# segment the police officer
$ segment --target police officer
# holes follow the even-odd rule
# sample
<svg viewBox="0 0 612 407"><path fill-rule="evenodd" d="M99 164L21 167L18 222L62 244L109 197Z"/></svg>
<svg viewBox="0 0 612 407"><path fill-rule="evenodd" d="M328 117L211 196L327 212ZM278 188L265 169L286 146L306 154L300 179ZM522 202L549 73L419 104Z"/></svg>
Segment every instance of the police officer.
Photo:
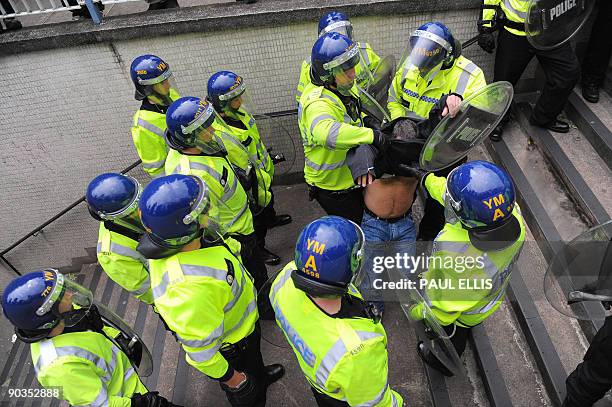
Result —
<svg viewBox="0 0 612 407"><path fill-rule="evenodd" d="M262 140L254 118L252 114L252 106L246 106L250 100L244 79L240 76L230 71L219 71L209 78L207 86L207 98L231 130L231 137L227 137L226 146L231 157L233 151L246 156L247 161L256 166L257 186L257 199L258 207L253 213L253 219L259 250L266 264L275 265L280 263L280 257L265 248L265 239L268 229L290 223L292 219L289 215L277 215L274 209L274 195L271 188L274 172L274 164ZM234 144L238 144L234 150Z"/></svg>
<svg viewBox="0 0 612 407"><path fill-rule="evenodd" d="M563 108L577 80L579 72L578 62L569 42L550 50L538 50L531 45L526 38L525 29L525 21L529 0L484 0L482 18L478 23L478 29L481 34L478 42L482 49L492 54L495 47L495 41L493 33L499 23L503 24L503 29L499 30L497 42L498 49L496 54L493 81L509 81L514 87L527 66L535 54L546 75L546 81L530 118L530 122L535 125L546 128L554 132L565 133L569 132L569 124L557 118ZM507 115L491 134L491 140L498 140L502 137L504 124L509 120Z"/></svg>
<svg viewBox="0 0 612 407"><path fill-rule="evenodd" d="M357 65L359 64L360 54L358 46L349 38L336 32L322 34L312 48L310 76L312 82L305 87L298 108L298 122L304 147L305 159L304 173L306 182L309 186L310 194L328 214L342 216L359 224L363 214L363 198L362 191L356 188L349 169L345 161L347 152L351 148L363 144L373 144L383 149L387 138L380 130L363 127L364 121L354 85Z"/></svg>
<svg viewBox="0 0 612 407"><path fill-rule="evenodd" d="M582 73L581 78L582 96L588 101L596 104L599 100L599 89L602 85L604 81L612 52L612 26L609 22L610 16L612 16L612 2L603 0L598 0L598 13L593 25L587 48L586 54L581 66Z"/></svg>
<svg viewBox="0 0 612 407"><path fill-rule="evenodd" d="M240 253L246 267L255 280L255 286L259 290L268 279L266 267L260 255L247 195L229 161L222 137L223 133L230 132L210 103L204 99L193 97L183 97L174 102L168 110L166 139L170 150L165 166L166 174L175 174L196 175L202 178L213 192L222 198L224 205L219 208L219 217L229 235L240 243ZM261 318L272 318L273 314L266 296L260 296L259 301ZM215 125L215 120L221 124Z"/></svg>
<svg viewBox="0 0 612 407"><path fill-rule="evenodd" d="M135 99L142 102L141 106L134 116L131 131L132 137L138 154L142 161L143 170L152 177L164 176L164 165L168 149L165 143L164 135L166 127L165 117L168 106L179 97L176 85L168 64L155 55L146 54L135 58L131 64L130 75L135 87Z"/></svg>
<svg viewBox="0 0 612 407"><path fill-rule="evenodd" d="M419 27L410 37L409 44L389 90L388 102L387 106L392 119L403 117L429 118L433 110L440 110L439 115L455 114L462 99L469 97L486 85L484 74L476 64L463 56L461 52L461 44L444 24L437 22L429 22ZM428 195L425 204L424 215L419 224L418 240L432 241L444 225L444 208ZM446 176L453 167L437 172L437 175Z"/></svg>
<svg viewBox="0 0 612 407"><path fill-rule="evenodd" d="M360 294L352 283L361 268L364 242L363 233L359 226L343 218L335 216L326 216L310 223L302 231L296 243L295 260L286 265L272 284L270 295L276 315L277 322L293 349L319 406L402 406L403 398L389 387L388 380L387 337L379 316L366 306Z"/></svg>
<svg viewBox="0 0 612 407"><path fill-rule="evenodd" d="M173 174L153 180L144 190L139 205L142 221L146 228L148 238L163 251L167 249L180 250L168 257L149 260L155 306L184 348L187 362L206 375L219 381L232 406L265 406L267 386L282 377L284 370L280 364L264 366L260 349L260 334L257 326L258 316L256 301L256 292L249 274L238 259L234 256L222 238L222 226L215 215L214 196L202 179L192 175Z"/></svg>
<svg viewBox="0 0 612 407"><path fill-rule="evenodd" d="M89 211L93 218L100 221L97 249L98 262L110 278L120 286L140 300L148 304L153 303L148 270L148 262L136 249L144 230L137 211L141 188L137 180L122 174L112 173L104 173L94 178L87 187L86 196Z"/></svg>
<svg viewBox="0 0 612 407"><path fill-rule="evenodd" d="M90 291L66 278L55 269L46 269L32 272L11 281L5 289L2 298L2 307L5 317L14 325L17 338L30 344L32 360L40 386L49 389L59 389L58 397L76 406L110 406L153 407L170 407L174 405L155 392L149 392L133 368L139 365L142 354L132 348L124 348L125 342L118 342L120 333L104 323Z"/></svg>
<svg viewBox="0 0 612 407"><path fill-rule="evenodd" d="M452 280L451 289L425 289L425 295L436 319L448 332L459 356L465 349L469 329L481 323L498 309L503 300L514 262L518 258L525 239L524 221L515 200L515 191L511 178L505 171L493 164L485 161L473 161L464 164L453 170L446 179L429 173L422 179L429 194L444 206L446 211L446 224L434 241L429 267L421 277L427 280ZM419 343L418 352L424 360L448 376L452 375L435 358L423 344ZM471 279L478 285L462 286L461 279ZM421 304L412 309L412 315L419 316Z"/></svg>
<svg viewBox="0 0 612 407"><path fill-rule="evenodd" d="M353 41L353 28L348 16L344 13L336 11L332 11L323 15L320 19L318 25L318 33L319 37L328 32L337 32L344 35ZM373 72L377 67L380 61L380 57L376 54L368 43L356 42L361 56L359 64L355 67L356 83L365 88L369 80L369 75L367 71ZM302 62L299 81L297 88L296 99L298 103L306 86L311 83L310 74L311 60L307 59Z"/></svg>

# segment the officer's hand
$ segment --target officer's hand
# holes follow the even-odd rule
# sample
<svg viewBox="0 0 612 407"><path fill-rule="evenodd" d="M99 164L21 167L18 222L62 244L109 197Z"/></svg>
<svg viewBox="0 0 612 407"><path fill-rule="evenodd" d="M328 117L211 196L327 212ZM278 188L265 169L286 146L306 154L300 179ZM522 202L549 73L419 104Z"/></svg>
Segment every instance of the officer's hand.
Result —
<svg viewBox="0 0 612 407"><path fill-rule="evenodd" d="M372 145L374 145L380 152L384 153L389 143L389 136L381 131L376 129L373 130L373 136L374 134Z"/></svg>
<svg viewBox="0 0 612 407"><path fill-rule="evenodd" d="M171 407L176 406L163 397L157 392L149 392L144 394L134 394L131 398L131 407ZM180 407L179 405L175 407Z"/></svg>
<svg viewBox="0 0 612 407"><path fill-rule="evenodd" d="M359 186L364 187L365 187L370 184L374 181L374 177L371 173L367 172L369 173L362 175L361 176L357 178L356 182Z"/></svg>
<svg viewBox="0 0 612 407"><path fill-rule="evenodd" d="M407 177L416 178L420 182L427 172L417 167L412 167L408 165L404 164L397 164L397 175Z"/></svg>
<svg viewBox="0 0 612 407"><path fill-rule="evenodd" d="M375 129L380 129L382 124L376 117L370 116L366 116L362 119L364 126L365 127Z"/></svg>
<svg viewBox="0 0 612 407"><path fill-rule="evenodd" d="M452 94L446 98L446 104L442 112L441 116L443 117L447 115L449 113L451 117L455 117L459 109L460 103L461 105L462 100L459 96Z"/></svg>
<svg viewBox="0 0 612 407"><path fill-rule="evenodd" d="M484 32L479 35L478 40L478 45L486 52L490 54L494 51L496 45L495 42L495 38L493 34L489 32Z"/></svg>

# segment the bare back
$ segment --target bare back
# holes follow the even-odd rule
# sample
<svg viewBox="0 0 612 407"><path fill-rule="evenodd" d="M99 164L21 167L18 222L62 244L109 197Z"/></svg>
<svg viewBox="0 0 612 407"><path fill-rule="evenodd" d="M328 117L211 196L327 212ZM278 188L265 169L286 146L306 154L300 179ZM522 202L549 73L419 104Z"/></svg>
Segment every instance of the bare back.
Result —
<svg viewBox="0 0 612 407"><path fill-rule="evenodd" d="M414 196L418 183L416 179L399 176L380 179L375 180L365 188L364 197L365 204L367 208L378 216L385 219L399 217L405 214L410 208L414 200Z"/></svg>

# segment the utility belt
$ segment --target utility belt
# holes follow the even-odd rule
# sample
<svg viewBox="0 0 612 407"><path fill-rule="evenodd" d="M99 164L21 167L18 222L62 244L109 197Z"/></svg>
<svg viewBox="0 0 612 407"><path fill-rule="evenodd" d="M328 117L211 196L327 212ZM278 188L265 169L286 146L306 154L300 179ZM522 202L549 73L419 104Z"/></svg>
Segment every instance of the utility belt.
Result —
<svg viewBox="0 0 612 407"><path fill-rule="evenodd" d="M333 196L341 196L349 194L353 192L358 188L353 187L348 189L342 190L327 190L308 184L309 198L310 202L311 201L317 198L318 193L322 193Z"/></svg>
<svg viewBox="0 0 612 407"><path fill-rule="evenodd" d="M513 29L524 33L525 31L525 24L505 19L502 23L505 27Z"/></svg>
<svg viewBox="0 0 612 407"><path fill-rule="evenodd" d="M260 334L259 331L259 323L256 323L255 328L252 333L248 335L244 338L237 342L232 344L228 343L223 344L219 350L222 355L228 360L235 359L239 355L245 352L257 342Z"/></svg>
<svg viewBox="0 0 612 407"><path fill-rule="evenodd" d="M364 212L376 219L382 221L392 224L392 223L396 223L412 215L412 208L410 208L407 212L402 215L398 217L388 218L384 218L377 215L366 207L364 205Z"/></svg>

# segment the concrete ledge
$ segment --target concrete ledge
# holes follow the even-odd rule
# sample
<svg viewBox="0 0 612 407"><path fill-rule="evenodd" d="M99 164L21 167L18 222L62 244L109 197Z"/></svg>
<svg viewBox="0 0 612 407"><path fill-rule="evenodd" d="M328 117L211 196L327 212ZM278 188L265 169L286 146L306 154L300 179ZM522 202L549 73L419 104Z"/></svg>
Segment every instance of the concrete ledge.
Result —
<svg viewBox="0 0 612 407"><path fill-rule="evenodd" d="M351 17L375 15L415 14L436 11L459 10L480 8L480 0L372 0L261 0L256 4L227 3L185 8L154 11L105 18L103 24L96 26L90 21L70 22L36 27L5 33L0 36L0 55L14 54L40 50L66 47L112 41L210 31L218 31L259 26L281 25L309 21L317 21L324 12L332 10L346 11Z"/></svg>

